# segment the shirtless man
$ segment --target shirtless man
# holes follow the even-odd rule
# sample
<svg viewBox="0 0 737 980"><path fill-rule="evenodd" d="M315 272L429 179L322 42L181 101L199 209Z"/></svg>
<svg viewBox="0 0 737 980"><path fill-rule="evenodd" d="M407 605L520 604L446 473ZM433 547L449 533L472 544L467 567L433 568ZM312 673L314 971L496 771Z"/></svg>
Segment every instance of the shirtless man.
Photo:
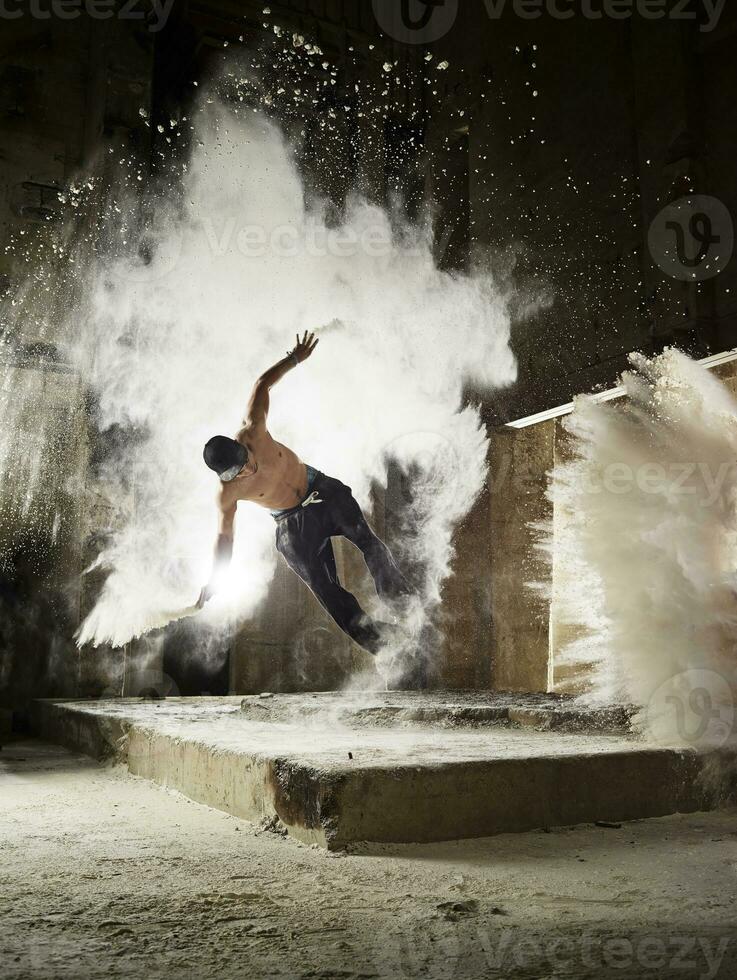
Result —
<svg viewBox="0 0 737 980"><path fill-rule="evenodd" d="M344 536L361 550L380 597L391 602L409 596L412 591L385 544L373 533L349 487L303 463L293 451L273 439L267 428L270 391L287 373L311 357L318 343L313 334L306 333L294 350L260 377L253 388L244 423L234 439L217 435L206 444L203 460L220 478L218 501L220 517L213 572L209 582L202 590L197 604L201 607L213 596L220 573L229 565L232 556L237 502L247 501L269 509L276 520L276 547L293 571L304 581L340 628L362 647L375 655L389 637L392 627L371 620L351 593L343 589L338 579L331 537Z"/></svg>

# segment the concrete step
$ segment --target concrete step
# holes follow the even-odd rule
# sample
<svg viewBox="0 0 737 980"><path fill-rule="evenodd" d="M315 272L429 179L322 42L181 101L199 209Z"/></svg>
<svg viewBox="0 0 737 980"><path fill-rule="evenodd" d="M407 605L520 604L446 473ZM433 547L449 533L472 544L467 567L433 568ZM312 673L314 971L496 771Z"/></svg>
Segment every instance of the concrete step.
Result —
<svg viewBox="0 0 737 980"><path fill-rule="evenodd" d="M263 694L243 697L240 710L251 720L293 724L302 724L318 719L357 728L370 727L399 728L403 727L474 728L497 727L530 728L561 733L630 734L635 707L627 705L588 706L571 696L552 694L528 694L469 691L451 692L371 692L357 691L286 695Z"/></svg>
<svg viewBox="0 0 737 980"><path fill-rule="evenodd" d="M33 708L37 734L72 746L98 758L113 757L127 765L131 772L177 790L193 800L250 820L280 820L294 837L335 850L361 842L431 842L598 821L618 821L712 808L719 800L698 781L705 760L687 748L650 745L625 734L571 734L510 727L436 727L413 724L402 727L345 725L328 712L303 714L295 704L279 707L277 699L261 698L272 717L254 721L252 704L241 710L242 698L185 698L164 700L38 701ZM450 709L463 708L456 695L447 697ZM280 710L293 719L289 722L275 720ZM365 708L377 707L369 696Z"/></svg>

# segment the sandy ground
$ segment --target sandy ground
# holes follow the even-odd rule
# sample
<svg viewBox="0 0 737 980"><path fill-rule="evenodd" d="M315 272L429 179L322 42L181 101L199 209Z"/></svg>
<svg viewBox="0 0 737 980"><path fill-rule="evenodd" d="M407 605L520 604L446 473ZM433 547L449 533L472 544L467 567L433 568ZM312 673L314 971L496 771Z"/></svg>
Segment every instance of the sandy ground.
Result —
<svg viewBox="0 0 737 980"><path fill-rule="evenodd" d="M375 847L334 856L192 802L116 769L43 743L30 741L7 744L0 754L0 964L3 978L225 978L512 977L731 978L737 975L737 829L734 811L627 823L618 829L592 826L439 845Z"/></svg>

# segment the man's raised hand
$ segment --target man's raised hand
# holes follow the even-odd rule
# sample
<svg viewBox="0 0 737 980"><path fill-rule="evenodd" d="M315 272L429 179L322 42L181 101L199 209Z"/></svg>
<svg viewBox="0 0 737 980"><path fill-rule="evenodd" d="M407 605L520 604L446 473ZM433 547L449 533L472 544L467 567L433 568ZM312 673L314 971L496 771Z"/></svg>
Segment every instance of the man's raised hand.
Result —
<svg viewBox="0 0 737 980"><path fill-rule="evenodd" d="M301 341L299 335L296 336L297 344L292 353L300 364L310 357L320 340L315 338L315 334L305 331L304 336Z"/></svg>

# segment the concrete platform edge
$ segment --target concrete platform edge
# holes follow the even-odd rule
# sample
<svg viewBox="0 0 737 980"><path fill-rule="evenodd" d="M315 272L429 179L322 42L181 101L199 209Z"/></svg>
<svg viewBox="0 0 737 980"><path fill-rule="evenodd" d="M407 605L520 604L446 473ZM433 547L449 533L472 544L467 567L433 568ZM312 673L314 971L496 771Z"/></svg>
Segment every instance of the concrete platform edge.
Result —
<svg viewBox="0 0 737 980"><path fill-rule="evenodd" d="M254 821L279 819L293 837L334 851L365 841L384 843L417 843L479 837L604 820L620 821L712 809L720 802L699 781L703 760L695 752L668 748L570 756L468 761L425 766L350 768L325 772L285 758L266 758L256 752L221 750L210 745L89 712L75 711L73 702L38 701L33 708L37 734L98 758L114 758L127 765L131 773L178 791L194 801Z"/></svg>

